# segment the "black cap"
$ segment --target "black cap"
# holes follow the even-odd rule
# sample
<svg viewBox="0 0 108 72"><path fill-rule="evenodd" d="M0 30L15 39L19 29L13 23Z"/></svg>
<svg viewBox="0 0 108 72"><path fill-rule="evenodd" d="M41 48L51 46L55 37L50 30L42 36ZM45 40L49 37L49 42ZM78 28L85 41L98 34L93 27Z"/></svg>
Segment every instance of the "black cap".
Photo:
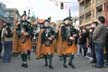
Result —
<svg viewBox="0 0 108 72"><path fill-rule="evenodd" d="M24 11L24 14L20 17L27 16L26 11Z"/></svg>
<svg viewBox="0 0 108 72"><path fill-rule="evenodd" d="M68 17L63 20L64 21L68 20L72 21L71 17Z"/></svg>

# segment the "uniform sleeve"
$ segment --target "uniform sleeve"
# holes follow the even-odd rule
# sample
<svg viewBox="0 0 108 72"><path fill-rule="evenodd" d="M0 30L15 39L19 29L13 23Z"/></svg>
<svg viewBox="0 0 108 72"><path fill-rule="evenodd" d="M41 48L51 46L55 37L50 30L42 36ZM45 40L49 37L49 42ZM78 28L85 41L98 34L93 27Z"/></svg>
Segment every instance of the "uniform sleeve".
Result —
<svg viewBox="0 0 108 72"><path fill-rule="evenodd" d="M33 31L33 27L29 21L28 24L29 22L28 26L29 32L28 30L29 35L32 35Z"/></svg>
<svg viewBox="0 0 108 72"><path fill-rule="evenodd" d="M46 40L45 32L43 31L41 35L41 43L43 44Z"/></svg>
<svg viewBox="0 0 108 72"><path fill-rule="evenodd" d="M67 39L66 31L65 26L62 26L61 29L61 36L63 41Z"/></svg>
<svg viewBox="0 0 108 72"><path fill-rule="evenodd" d="M17 27L16 32L19 38L20 38L21 34L20 23Z"/></svg>
<svg viewBox="0 0 108 72"><path fill-rule="evenodd" d="M51 30L52 36L53 34L55 39L56 37L56 33L53 29L52 27Z"/></svg>
<svg viewBox="0 0 108 72"><path fill-rule="evenodd" d="M78 33L78 31L73 27L71 30L73 31L71 32L73 37L76 39L75 40L75 45L77 45ZM74 37L74 33L76 36Z"/></svg>
<svg viewBox="0 0 108 72"><path fill-rule="evenodd" d="M77 34L77 30L73 27L71 27L71 36L74 36L72 35Z"/></svg>
<svg viewBox="0 0 108 72"><path fill-rule="evenodd" d="M65 28L63 25L61 28L61 36L64 36Z"/></svg>

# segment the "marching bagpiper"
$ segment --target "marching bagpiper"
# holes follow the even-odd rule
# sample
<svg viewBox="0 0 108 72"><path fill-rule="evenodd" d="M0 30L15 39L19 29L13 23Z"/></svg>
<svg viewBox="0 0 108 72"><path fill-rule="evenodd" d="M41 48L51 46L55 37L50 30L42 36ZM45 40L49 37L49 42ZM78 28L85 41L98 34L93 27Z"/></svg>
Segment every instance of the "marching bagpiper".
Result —
<svg viewBox="0 0 108 72"><path fill-rule="evenodd" d="M75 65L74 67L73 62L74 56L77 51L76 45L75 42L76 44L76 39L77 33L76 29L72 26L72 22L71 17L67 17L69 18L65 18L64 21L63 19L64 25L61 26L59 31L58 38L58 44L57 48L58 46L57 50L59 51L57 51L60 57L61 55L63 57L63 61L64 63L63 64L64 68L67 68L66 62L66 58L69 56L70 57L69 66L72 66L70 67L75 68Z"/></svg>
<svg viewBox="0 0 108 72"><path fill-rule="evenodd" d="M27 20L27 16L25 10L24 13L21 17L21 21L19 22L18 22L16 31L17 33L18 38L19 40L18 39L19 43L18 42L21 54L21 58L23 62L22 65L22 67L27 68L28 66L27 62L28 52L29 51L31 50L31 39L32 27L30 22L28 21Z"/></svg>
<svg viewBox="0 0 108 72"><path fill-rule="evenodd" d="M52 59L54 52L54 46L53 41L55 38L55 33L52 28L52 27L49 26L50 22L49 20L45 20L44 25L44 27L40 30L37 42L36 56L38 58L44 58L45 60L45 65L47 68L48 64L47 58L49 61L49 68L52 69L53 69L52 63Z"/></svg>

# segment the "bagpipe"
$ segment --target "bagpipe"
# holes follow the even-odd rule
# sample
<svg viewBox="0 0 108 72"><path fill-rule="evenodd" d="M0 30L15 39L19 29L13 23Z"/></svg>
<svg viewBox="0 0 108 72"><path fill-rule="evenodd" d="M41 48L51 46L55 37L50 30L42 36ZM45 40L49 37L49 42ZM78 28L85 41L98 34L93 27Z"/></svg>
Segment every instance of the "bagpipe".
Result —
<svg viewBox="0 0 108 72"><path fill-rule="evenodd" d="M20 39L22 43L25 43L27 38L29 37L29 32L28 34L29 28L28 24L29 24L28 20L30 17L29 18L30 13L30 9L29 9L27 21L19 21L21 22L20 26L19 26L21 30L20 31L21 35ZM26 11L24 11L24 15L26 15Z"/></svg>
<svg viewBox="0 0 108 72"><path fill-rule="evenodd" d="M26 34L28 31L29 30L26 25L22 25L21 30L21 42L24 43L26 42L27 37L29 37L29 33L27 36Z"/></svg>
<svg viewBox="0 0 108 72"><path fill-rule="evenodd" d="M46 35L45 42L45 46L49 47L52 43L53 39L51 40L48 38L52 36L52 34L50 30L51 29L46 29L45 32L45 37Z"/></svg>
<svg viewBox="0 0 108 72"><path fill-rule="evenodd" d="M71 27L67 27L66 30L67 40L67 44L70 46L72 46L74 42L74 40L70 38L74 37L72 38L76 38L71 35L75 34L70 32L73 32L71 30L73 29Z"/></svg>
<svg viewBox="0 0 108 72"><path fill-rule="evenodd" d="M37 40L40 29L41 28L35 27L37 28L33 29L33 36L32 41L35 42L37 41L35 40Z"/></svg>

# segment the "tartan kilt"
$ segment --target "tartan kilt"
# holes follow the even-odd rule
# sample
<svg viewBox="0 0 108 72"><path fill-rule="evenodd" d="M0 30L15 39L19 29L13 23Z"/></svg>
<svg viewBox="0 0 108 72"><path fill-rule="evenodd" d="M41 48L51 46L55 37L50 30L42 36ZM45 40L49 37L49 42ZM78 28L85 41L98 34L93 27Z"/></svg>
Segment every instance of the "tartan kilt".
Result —
<svg viewBox="0 0 108 72"><path fill-rule="evenodd" d="M55 50L54 49L54 44L52 44L48 47L44 44L42 44L42 45L38 54L39 54L37 58L38 59L40 59L44 57L44 55L53 54L54 54Z"/></svg>
<svg viewBox="0 0 108 72"><path fill-rule="evenodd" d="M70 47L66 41L62 43L62 54L65 55L76 54L77 50L77 47L74 42Z"/></svg>
<svg viewBox="0 0 108 72"><path fill-rule="evenodd" d="M22 43L20 39L19 40L19 44L20 52L27 52L28 50L31 51L32 45L31 38L27 38L25 43Z"/></svg>

